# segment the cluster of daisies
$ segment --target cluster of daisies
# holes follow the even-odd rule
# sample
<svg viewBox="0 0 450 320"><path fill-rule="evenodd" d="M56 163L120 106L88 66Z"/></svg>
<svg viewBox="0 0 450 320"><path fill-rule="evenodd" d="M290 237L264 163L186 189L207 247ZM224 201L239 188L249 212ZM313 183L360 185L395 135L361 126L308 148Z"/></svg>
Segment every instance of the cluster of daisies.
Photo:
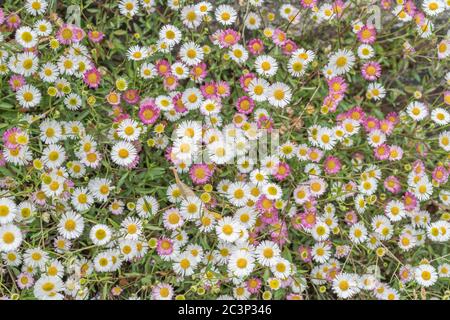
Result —
<svg viewBox="0 0 450 320"><path fill-rule="evenodd" d="M103 13L115 23L110 26L64 23L61 12L50 12L48 0L24 0L22 8L0 7L0 110L0 296L11 299L367 299L449 298L450 258L445 249L450 239L450 75L449 0L378 0L381 17L373 17L368 4L361 7L345 1L301 0L291 4L260 0L212 2L168 0L164 6L152 0L120 0ZM150 29L145 23L150 14L155 23Z"/></svg>

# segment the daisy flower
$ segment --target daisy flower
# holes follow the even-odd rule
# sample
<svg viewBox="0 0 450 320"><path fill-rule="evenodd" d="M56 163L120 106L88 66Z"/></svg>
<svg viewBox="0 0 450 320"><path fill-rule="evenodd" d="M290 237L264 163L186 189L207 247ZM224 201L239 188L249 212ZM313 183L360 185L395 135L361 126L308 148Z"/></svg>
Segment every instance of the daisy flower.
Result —
<svg viewBox="0 0 450 320"><path fill-rule="evenodd" d="M254 63L256 70L257 73L264 76L269 77L274 76L278 69L278 64L276 60L272 57L267 55L262 55L257 57Z"/></svg>
<svg viewBox="0 0 450 320"><path fill-rule="evenodd" d="M120 13L121 14L130 18L137 14L137 13L139 9L139 2L136 0L121 0L118 5Z"/></svg>
<svg viewBox="0 0 450 320"><path fill-rule="evenodd" d="M440 0L424 0L422 4L422 8L425 12L426 14L430 16L434 16L438 15L444 11L445 9L445 4Z"/></svg>
<svg viewBox="0 0 450 320"><path fill-rule="evenodd" d="M15 39L22 47L27 48L31 48L36 46L38 41L38 36L36 32L29 27L25 26L16 30Z"/></svg>
<svg viewBox="0 0 450 320"><path fill-rule="evenodd" d="M219 221L215 228L215 230L217 234L219 239L228 242L233 242L237 240L242 229L242 225L230 217L225 217L220 220Z"/></svg>
<svg viewBox="0 0 450 320"><path fill-rule="evenodd" d="M20 229L16 226L12 224L2 224L4 225L0 225L0 251L4 252L8 252L13 251L18 249L22 242L23 237Z"/></svg>
<svg viewBox="0 0 450 320"><path fill-rule="evenodd" d="M386 91L384 87L379 83L370 83L368 86L367 90L366 95L367 98L372 99L376 101L380 100L384 98L386 94Z"/></svg>
<svg viewBox="0 0 450 320"><path fill-rule="evenodd" d="M91 229L89 235L90 238L93 243L98 246L102 246L106 244L110 241L112 236L112 232L110 228L106 225L102 224L95 224Z"/></svg>
<svg viewBox="0 0 450 320"><path fill-rule="evenodd" d="M250 275L253 270L255 266L255 260L253 256L249 251L243 250L237 250L231 254L229 259L228 268L232 274L240 278L246 277L246 276Z"/></svg>
<svg viewBox="0 0 450 320"><path fill-rule="evenodd" d="M182 22L186 27L190 29L194 29L198 27L200 25L202 21L203 15L200 11L198 6L194 5L187 5L189 6L184 6L181 11L180 17L182 21Z"/></svg>
<svg viewBox="0 0 450 320"><path fill-rule="evenodd" d="M25 6L26 11L30 14L34 16L43 14L46 11L48 4L46 0L27 0Z"/></svg>
<svg viewBox="0 0 450 320"><path fill-rule="evenodd" d="M428 116L429 112L428 109L425 104L422 103L417 101L416 101L409 103L406 109L407 114L415 121L419 121L424 119Z"/></svg>
<svg viewBox="0 0 450 320"><path fill-rule="evenodd" d="M134 145L128 142L122 141L121 142L117 142L112 148L111 153L111 158L113 162L120 166L128 166L132 164L136 159L138 156L137 150Z"/></svg>
<svg viewBox="0 0 450 320"><path fill-rule="evenodd" d="M192 66L197 64L201 62L203 58L203 52L200 47L195 43L191 41L185 43L181 46L179 54L181 58L181 60L189 66Z"/></svg>
<svg viewBox="0 0 450 320"><path fill-rule="evenodd" d="M176 27L170 24L167 24L162 27L159 32L159 38L164 40L170 46L172 46L178 44L181 40L182 34L180 30Z"/></svg>
<svg viewBox="0 0 450 320"><path fill-rule="evenodd" d="M289 104L292 96L291 90L289 86L281 82L276 82L269 87L267 91L267 98L269 103L274 106L280 108L282 108Z"/></svg>
<svg viewBox="0 0 450 320"><path fill-rule="evenodd" d="M235 22L237 17L237 13L234 8L228 5L221 5L216 8L215 13L216 20L220 23L224 25L231 25Z"/></svg>
<svg viewBox="0 0 450 320"><path fill-rule="evenodd" d="M19 103L23 108L27 109L32 108L36 106L40 103L42 97L40 92L37 88L32 85L27 84L18 89L16 93L16 97Z"/></svg>
<svg viewBox="0 0 450 320"><path fill-rule="evenodd" d="M337 75L338 74L339 75L344 74L351 70L355 62L355 58L354 54L350 51L346 49L341 49L334 53L329 57L329 62L332 68L334 68Z"/></svg>
<svg viewBox="0 0 450 320"><path fill-rule="evenodd" d="M248 92L251 98L256 101L258 102L262 102L266 100L267 100L267 95L269 91L269 88L270 84L265 80L261 78L256 78L252 80L251 80L248 86Z"/></svg>
<svg viewBox="0 0 450 320"><path fill-rule="evenodd" d="M425 287L429 287L431 286L437 281L438 277L437 273L434 267L428 264L422 264L414 269L414 277L417 283L422 286Z"/></svg>

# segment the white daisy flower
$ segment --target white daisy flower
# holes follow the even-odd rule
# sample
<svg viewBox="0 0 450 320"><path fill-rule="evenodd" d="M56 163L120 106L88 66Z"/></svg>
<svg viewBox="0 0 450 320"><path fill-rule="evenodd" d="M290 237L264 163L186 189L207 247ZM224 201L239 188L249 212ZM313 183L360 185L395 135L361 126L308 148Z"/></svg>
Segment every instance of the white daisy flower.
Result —
<svg viewBox="0 0 450 320"><path fill-rule="evenodd" d="M203 58L203 52L200 46L195 43L195 42L190 41L183 44L180 49L179 54L183 62L190 66L192 66L201 62Z"/></svg>
<svg viewBox="0 0 450 320"><path fill-rule="evenodd" d="M96 224L91 228L89 236L92 242L96 245L101 246L106 244L111 241L112 236L112 232L110 228L106 225L102 224Z"/></svg>
<svg viewBox="0 0 450 320"><path fill-rule="evenodd" d="M32 48L36 46L38 42L38 36L36 32L32 29L29 27L25 26L18 28L15 35L15 39L22 47L27 48Z"/></svg>
<svg viewBox="0 0 450 320"><path fill-rule="evenodd" d="M274 76L278 69L278 65L277 61L273 57L266 55L261 55L256 58L256 59L254 64L256 69L256 72L261 75L268 77Z"/></svg>
<svg viewBox="0 0 450 320"><path fill-rule="evenodd" d="M353 53L347 49L340 49L335 53L334 53L330 56L329 61L330 65L336 70L336 74L341 75L346 73L351 70L355 62L355 57Z"/></svg>
<svg viewBox="0 0 450 320"><path fill-rule="evenodd" d="M40 103L42 97L40 92L37 88L32 85L23 85L16 93L16 97L19 103L23 108L27 109L32 108L36 106Z"/></svg>
<svg viewBox="0 0 450 320"><path fill-rule="evenodd" d="M68 211L62 215L59 221L58 226L58 231L64 238L69 239L75 239L79 237L82 233L84 229L84 221L83 217L79 214L72 211Z"/></svg>
<svg viewBox="0 0 450 320"><path fill-rule="evenodd" d="M237 17L237 13L235 9L232 7L228 5L221 5L216 8L215 13L216 20L220 23L227 26L231 25L235 22Z"/></svg>
<svg viewBox="0 0 450 320"><path fill-rule="evenodd" d="M138 155L137 151L134 145L128 142L122 141L117 143L112 147L111 154L111 158L113 162L120 166L128 166L132 164L136 159Z"/></svg>
<svg viewBox="0 0 450 320"><path fill-rule="evenodd" d="M20 247L23 238L20 229L16 226L12 224L6 224L0 226L0 251L3 252L8 252L16 250Z"/></svg>

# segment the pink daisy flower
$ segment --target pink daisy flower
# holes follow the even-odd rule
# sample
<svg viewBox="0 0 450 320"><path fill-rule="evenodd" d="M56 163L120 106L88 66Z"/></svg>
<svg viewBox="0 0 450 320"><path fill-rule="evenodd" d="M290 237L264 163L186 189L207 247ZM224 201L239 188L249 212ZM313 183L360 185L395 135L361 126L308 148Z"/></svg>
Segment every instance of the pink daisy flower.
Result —
<svg viewBox="0 0 450 320"><path fill-rule="evenodd" d="M356 211L350 210L352 211L348 211L345 215L345 217L344 219L347 225L352 225L358 222L358 218L356 213L354 212Z"/></svg>
<svg viewBox="0 0 450 320"><path fill-rule="evenodd" d="M121 113L117 115L113 120L114 123L119 123L124 120L126 119L130 119L131 118L129 114L125 113Z"/></svg>
<svg viewBox="0 0 450 320"><path fill-rule="evenodd" d="M45 195L43 198L42 195L43 193L40 191L34 191L31 197L32 201L32 202L40 206L44 206L46 203L46 199Z"/></svg>
<svg viewBox="0 0 450 320"><path fill-rule="evenodd" d="M449 172L442 166L438 166L433 170L432 175L433 179L440 184L445 184L447 181L449 176Z"/></svg>
<svg viewBox="0 0 450 320"><path fill-rule="evenodd" d="M17 142L16 137L17 139L17 135L22 133L22 130L16 127L14 127L7 130L3 133L2 139L5 147L9 149L14 149L20 147L20 146Z"/></svg>
<svg viewBox="0 0 450 320"><path fill-rule="evenodd" d="M173 164L175 163L172 152L172 147L168 146L170 147L167 147L165 151L164 156L169 162Z"/></svg>
<svg viewBox="0 0 450 320"><path fill-rule="evenodd" d="M292 227L296 230L300 230L302 229L301 218L301 213L296 213L291 219L291 223Z"/></svg>
<svg viewBox="0 0 450 320"><path fill-rule="evenodd" d="M161 59L161 60L156 61L155 67L156 67L157 72L159 75L164 76L171 73L170 63L166 60L165 59Z"/></svg>
<svg viewBox="0 0 450 320"><path fill-rule="evenodd" d="M160 110L155 104L153 99L149 98L146 98L141 104L139 110L139 117L142 122L143 123L149 125L153 124L156 122L160 115Z"/></svg>
<svg viewBox="0 0 450 320"><path fill-rule="evenodd" d="M95 43L97 43L101 42L104 38L104 33L99 31L93 30L95 31L90 31L88 32L88 36L89 40Z"/></svg>
<svg viewBox="0 0 450 320"><path fill-rule="evenodd" d="M375 42L376 38L376 29L371 25L366 25L361 28L362 29L358 32L357 36L360 42L364 43L365 44L371 44Z"/></svg>
<svg viewBox="0 0 450 320"><path fill-rule="evenodd" d="M258 278L254 277L252 278L247 280L246 283L246 287L248 291L252 294L257 294L260 289L262 285L262 281Z"/></svg>
<svg viewBox="0 0 450 320"><path fill-rule="evenodd" d="M308 159L313 162L318 163L322 158L324 154L324 153L321 149L315 148L310 148L307 153Z"/></svg>
<svg viewBox="0 0 450 320"><path fill-rule="evenodd" d="M225 98L230 96L230 86L228 82L224 81L218 81L216 84L216 88L217 96L221 98Z"/></svg>
<svg viewBox="0 0 450 320"><path fill-rule="evenodd" d="M325 159L324 164L324 169L327 174L335 174L339 172L341 168L341 164L340 159L334 156L329 156Z"/></svg>
<svg viewBox="0 0 450 320"><path fill-rule="evenodd" d="M258 129L263 129L270 133L273 129L274 127L274 123L273 119L266 116L263 116L259 118L258 117L257 124Z"/></svg>
<svg viewBox="0 0 450 320"><path fill-rule="evenodd" d="M450 91L445 91L444 94L444 102L446 105L450 105Z"/></svg>
<svg viewBox="0 0 450 320"><path fill-rule="evenodd" d="M265 195L261 195L258 199L256 203L256 209L261 213L265 212L266 211L271 211L275 210L276 212L276 209L272 200L268 199Z"/></svg>
<svg viewBox="0 0 450 320"><path fill-rule="evenodd" d="M304 229L310 229L315 225L317 221L317 217L315 211L307 211L301 214L301 224Z"/></svg>
<svg viewBox="0 0 450 320"><path fill-rule="evenodd" d="M133 169L137 167L140 161L140 157L139 154L137 154L131 163L127 166L125 167L128 169Z"/></svg>
<svg viewBox="0 0 450 320"><path fill-rule="evenodd" d="M366 117L366 115L362 108L359 106L358 106L351 108L347 113L347 117L354 120L361 122L359 123L363 122Z"/></svg>
<svg viewBox="0 0 450 320"><path fill-rule="evenodd" d="M412 169L416 175L423 176L425 173L425 166L423 162L424 161L419 160L415 160L412 165Z"/></svg>
<svg viewBox="0 0 450 320"><path fill-rule="evenodd" d="M201 86L200 85L200 89L204 97L209 99L213 99L217 97L217 87L214 81L210 81L212 82L208 82Z"/></svg>
<svg viewBox="0 0 450 320"><path fill-rule="evenodd" d="M418 26L422 26L425 22L426 21L426 17L424 13L419 11L415 13L414 18L415 21Z"/></svg>
<svg viewBox="0 0 450 320"><path fill-rule="evenodd" d="M11 30L16 29L21 25L21 20L18 14L12 13L6 19L6 23L7 27Z"/></svg>
<svg viewBox="0 0 450 320"><path fill-rule="evenodd" d="M403 8L409 16L414 16L417 10L417 8L415 4L412 0L408 0L403 6Z"/></svg>
<svg viewBox="0 0 450 320"><path fill-rule="evenodd" d="M114 91L111 91L106 97L107 101L110 105L115 106L119 105L121 101L121 95L118 93Z"/></svg>
<svg viewBox="0 0 450 320"><path fill-rule="evenodd" d="M392 6L392 0L381 0L381 5L384 10L390 10Z"/></svg>
<svg viewBox="0 0 450 320"><path fill-rule="evenodd" d="M14 91L15 91L19 90L22 86L26 84L26 82L25 78L21 75L16 75L16 74L12 76L11 77L9 81L10 88Z"/></svg>
<svg viewBox="0 0 450 320"><path fill-rule="evenodd" d="M386 117L386 119L392 123L394 125L398 124L400 120L399 121L399 117L397 113L395 112L389 112Z"/></svg>
<svg viewBox="0 0 450 320"><path fill-rule="evenodd" d="M256 78L256 75L253 73L248 73L243 75L242 74L239 79L241 87L245 92L248 92L248 87L251 81Z"/></svg>
<svg viewBox="0 0 450 320"><path fill-rule="evenodd" d="M75 36L75 30L73 25L67 24L63 24L58 30L56 34L56 37L59 42L65 45L72 44L70 43L74 42Z"/></svg>
<svg viewBox="0 0 450 320"><path fill-rule="evenodd" d="M277 222L278 220L278 210L274 208L270 210L263 211L260 216L261 220L262 221L267 224L273 224Z"/></svg>
<svg viewBox="0 0 450 320"><path fill-rule="evenodd" d="M290 165L284 162L279 162L274 168L272 174L275 178L276 180L281 181L282 181L288 177L291 172Z"/></svg>
<svg viewBox="0 0 450 320"><path fill-rule="evenodd" d="M289 39L285 41L285 42L282 46L282 50L283 54L287 55L291 55L294 51L298 49L298 46L293 40Z"/></svg>
<svg viewBox="0 0 450 320"><path fill-rule="evenodd" d="M83 80L88 87L91 88L98 88L99 85L101 80L101 75L97 68L94 67L89 70L86 71L83 75Z"/></svg>
<svg viewBox="0 0 450 320"><path fill-rule="evenodd" d="M412 192L407 191L403 196L403 203L406 210L410 211L414 210L417 206L418 202L417 203L417 199L415 196Z"/></svg>
<svg viewBox="0 0 450 320"><path fill-rule="evenodd" d="M272 37L273 42L278 46L280 46L284 44L287 39L286 32L285 32L282 30L277 28L277 29L274 30Z"/></svg>
<svg viewBox="0 0 450 320"><path fill-rule="evenodd" d="M327 85L328 83L329 91L332 93L345 93L347 90L348 86L345 81L342 77L333 77L332 79L328 80Z"/></svg>
<svg viewBox="0 0 450 320"><path fill-rule="evenodd" d="M388 120L386 119L382 119L384 120L380 120L379 125L379 129L387 135L389 135L393 132L394 128L394 124Z"/></svg>
<svg viewBox="0 0 450 320"><path fill-rule="evenodd" d="M327 107L329 112L334 112L336 111L339 104L339 101L337 101L334 99L334 95L330 94L325 97L323 102L322 105L323 107Z"/></svg>
<svg viewBox="0 0 450 320"><path fill-rule="evenodd" d="M174 106L175 111L178 113L183 114L188 112L188 110L183 103L182 98L182 93L178 93L172 97L172 101Z"/></svg>
<svg viewBox="0 0 450 320"><path fill-rule="evenodd" d="M83 29L76 26L73 26L73 31L74 35L73 38L73 42L77 43L82 41L86 35L85 31Z"/></svg>
<svg viewBox="0 0 450 320"><path fill-rule="evenodd" d="M247 96L243 96L239 98L236 103L236 107L239 112L245 114L251 114L253 110L255 105L254 100Z"/></svg>
<svg viewBox="0 0 450 320"><path fill-rule="evenodd" d="M219 44L222 47L226 47L224 48L230 47L239 42L240 38L241 38L239 33L232 29L226 29L221 32L218 38Z"/></svg>
<svg viewBox="0 0 450 320"><path fill-rule="evenodd" d="M158 239L157 246L156 250L157 250L158 255L162 256L169 255L173 252L174 249L173 242L171 239L163 237L163 238Z"/></svg>
<svg viewBox="0 0 450 320"><path fill-rule="evenodd" d="M190 75L191 79L197 82L199 82L203 81L206 77L208 73L207 70L207 65L203 62L200 63L196 65L194 65L190 71Z"/></svg>
<svg viewBox="0 0 450 320"><path fill-rule="evenodd" d="M401 190L401 186L400 182L397 177L393 176L388 176L384 181L384 185L385 189L394 194L396 194L400 192Z"/></svg>
<svg viewBox="0 0 450 320"><path fill-rule="evenodd" d="M318 1L319 0L300 0L300 4L305 8L311 8L311 9L315 7L317 5Z"/></svg>
<svg viewBox="0 0 450 320"><path fill-rule="evenodd" d="M250 40L247 45L247 48L251 54L256 55L260 55L263 51L264 53L264 46L263 41L257 38Z"/></svg>
<svg viewBox="0 0 450 320"><path fill-rule="evenodd" d="M4 12L1 7L0 10L0 25L4 23L5 19Z"/></svg>
<svg viewBox="0 0 450 320"><path fill-rule="evenodd" d="M176 89L178 87L179 81L177 77L170 73L164 76L163 84L164 88L168 91L172 91Z"/></svg>
<svg viewBox="0 0 450 320"><path fill-rule="evenodd" d="M155 285L152 289L152 299L155 300L172 300L173 294L174 294L173 287L169 284L162 283ZM165 292L164 293L164 294L161 293Z"/></svg>
<svg viewBox="0 0 450 320"><path fill-rule="evenodd" d="M376 118L372 116L368 116L362 123L364 127L367 132L370 132L374 130L379 129L379 120Z"/></svg>
<svg viewBox="0 0 450 320"><path fill-rule="evenodd" d="M374 81L378 79L380 77L381 73L381 67L379 63L377 62L372 61L365 63L362 67L361 72L364 79L370 81Z"/></svg>
<svg viewBox="0 0 450 320"><path fill-rule="evenodd" d="M129 104L133 105L138 103L140 99L140 97L137 89L129 89L122 94L124 100Z"/></svg>
<svg viewBox="0 0 450 320"><path fill-rule="evenodd" d="M233 124L237 127L240 128L246 123L248 118L247 115L240 113L236 112L232 119Z"/></svg>
<svg viewBox="0 0 450 320"><path fill-rule="evenodd" d="M333 9L339 19L342 15L344 10L344 6L345 8L347 4L345 3L341 0L335 0L335 2L333 4Z"/></svg>
<svg viewBox="0 0 450 320"><path fill-rule="evenodd" d="M207 183L213 174L213 172L207 164L193 164L190 169L189 172L190 177L192 181L196 184L203 184Z"/></svg>
<svg viewBox="0 0 450 320"><path fill-rule="evenodd" d="M399 270L399 278L401 282L405 283L409 282L413 280L413 273L414 275L413 268L412 269L411 265L403 265Z"/></svg>
<svg viewBox="0 0 450 320"><path fill-rule="evenodd" d="M348 116L347 112L342 112L344 113L340 113L336 115L336 121L339 123L348 118Z"/></svg>
<svg viewBox="0 0 450 320"><path fill-rule="evenodd" d="M390 147L386 144L382 144L374 149L374 154L376 159L379 160L385 160L389 158L390 152Z"/></svg>

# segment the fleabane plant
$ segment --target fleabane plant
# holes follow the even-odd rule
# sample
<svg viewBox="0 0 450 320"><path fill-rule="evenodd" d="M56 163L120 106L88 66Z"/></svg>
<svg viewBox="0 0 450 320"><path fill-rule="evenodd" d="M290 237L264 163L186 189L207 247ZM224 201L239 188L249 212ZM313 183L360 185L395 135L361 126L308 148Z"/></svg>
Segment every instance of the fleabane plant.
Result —
<svg viewBox="0 0 450 320"><path fill-rule="evenodd" d="M450 270L448 247L450 236L450 64L450 0L402 0L198 1L156 0L85 1L77 7L76 1L12 0L0 6L0 296L6 299L383 299L448 299Z"/></svg>

